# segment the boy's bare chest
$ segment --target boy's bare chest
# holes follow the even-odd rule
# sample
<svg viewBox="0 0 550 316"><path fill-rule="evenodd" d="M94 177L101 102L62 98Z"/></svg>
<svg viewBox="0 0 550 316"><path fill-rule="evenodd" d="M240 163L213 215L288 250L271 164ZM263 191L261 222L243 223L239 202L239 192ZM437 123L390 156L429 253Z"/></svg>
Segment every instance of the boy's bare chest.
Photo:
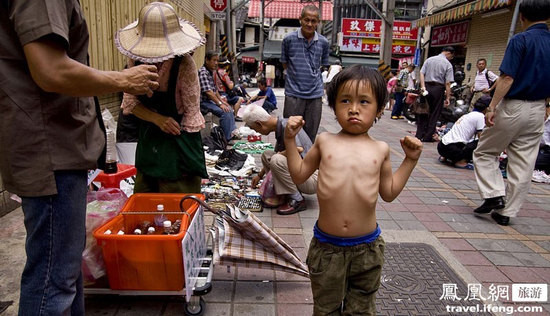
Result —
<svg viewBox="0 0 550 316"><path fill-rule="evenodd" d="M327 150L323 150L321 161L322 168L323 167L333 172L337 172L341 174L353 174L357 175L374 174L378 174L384 158L374 143L366 144L359 143L343 144L335 142Z"/></svg>

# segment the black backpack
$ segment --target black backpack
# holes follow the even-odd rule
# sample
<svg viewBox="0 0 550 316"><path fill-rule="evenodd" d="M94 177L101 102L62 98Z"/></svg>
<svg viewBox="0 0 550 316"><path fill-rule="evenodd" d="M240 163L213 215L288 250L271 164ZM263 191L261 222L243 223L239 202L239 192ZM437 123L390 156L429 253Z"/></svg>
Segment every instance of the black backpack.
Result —
<svg viewBox="0 0 550 316"><path fill-rule="evenodd" d="M485 74L486 79L489 85L489 88L492 88L493 86L496 82L497 81L491 81L488 75L489 70L487 70ZM490 91L490 96L493 97L496 89L496 87Z"/></svg>

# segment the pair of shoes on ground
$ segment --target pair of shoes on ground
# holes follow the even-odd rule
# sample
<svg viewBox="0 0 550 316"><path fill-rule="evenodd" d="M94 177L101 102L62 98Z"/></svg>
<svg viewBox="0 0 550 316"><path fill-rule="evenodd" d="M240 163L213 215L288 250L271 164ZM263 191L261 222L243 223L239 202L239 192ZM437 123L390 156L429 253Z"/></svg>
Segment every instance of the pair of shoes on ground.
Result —
<svg viewBox="0 0 550 316"><path fill-rule="evenodd" d="M545 173L544 171L538 170L534 170L532 176L532 181L538 183L550 183L550 176Z"/></svg>
<svg viewBox="0 0 550 316"><path fill-rule="evenodd" d="M446 165L451 166L455 168L461 169L474 170L474 165L471 163L467 163L466 165L462 166L460 166L455 164L454 165L452 161L442 156L441 155L438 159L439 162Z"/></svg>
<svg viewBox="0 0 550 316"><path fill-rule="evenodd" d="M299 200L293 199L290 195L286 196L277 195L277 196L271 198L267 198L263 200L264 207L273 208L277 207L277 214L282 215L289 215L294 214L301 211L306 210L306 203L305 199Z"/></svg>
<svg viewBox="0 0 550 316"><path fill-rule="evenodd" d="M393 120L403 119L406 117L402 116L391 116L392 121Z"/></svg>
<svg viewBox="0 0 550 316"><path fill-rule="evenodd" d="M503 209L505 207L505 203L503 197L496 197L492 198L485 199L484 203L479 207L474 210L475 213L480 214L487 214L491 212L491 216L496 223L500 225L505 226L509 225L510 217L502 215L494 211L495 210Z"/></svg>

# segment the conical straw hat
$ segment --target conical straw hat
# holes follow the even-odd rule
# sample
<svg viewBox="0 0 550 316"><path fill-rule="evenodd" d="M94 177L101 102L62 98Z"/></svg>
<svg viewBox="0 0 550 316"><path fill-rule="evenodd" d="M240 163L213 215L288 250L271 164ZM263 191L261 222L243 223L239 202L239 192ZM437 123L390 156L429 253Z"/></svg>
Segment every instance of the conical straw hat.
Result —
<svg viewBox="0 0 550 316"><path fill-rule="evenodd" d="M132 59L147 63L156 63L164 61L179 55L183 55L192 51L205 43L205 39L201 35L196 27L190 22L178 17L173 7L167 3L157 2L153 2L143 7L140 12L138 20L130 24L116 33L115 38L115 43L119 51L124 55Z"/></svg>

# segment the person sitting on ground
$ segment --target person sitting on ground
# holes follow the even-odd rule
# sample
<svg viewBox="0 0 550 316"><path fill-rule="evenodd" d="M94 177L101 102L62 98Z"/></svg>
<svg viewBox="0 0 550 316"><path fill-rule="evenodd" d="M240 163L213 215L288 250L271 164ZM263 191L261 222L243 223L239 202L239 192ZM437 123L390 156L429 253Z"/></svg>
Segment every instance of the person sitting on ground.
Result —
<svg viewBox="0 0 550 316"><path fill-rule="evenodd" d="M235 85L228 74L228 68L231 64L229 60L225 57L221 57L218 63L218 67L213 77L215 83L221 96L226 99L227 103L233 107L235 117L237 118L237 114L244 99L238 95L234 89Z"/></svg>
<svg viewBox="0 0 550 316"><path fill-rule="evenodd" d="M315 315L372 315L376 314L375 297L380 284L385 245L377 222L375 209L379 193L384 201L391 202L399 195L416 165L422 150L421 140L408 136L399 140L406 156L399 168L392 174L389 144L373 139L368 133L378 115L383 109L387 99L385 80L378 71L359 65L354 65L335 76L327 88L328 101L342 130L336 134L324 132L318 136L313 146L302 160L295 139L305 122L300 116L290 117L286 126L284 139L289 169L293 181L297 184L304 183L318 168L319 178L317 194L319 205L319 217L315 227L307 258L313 295Z"/></svg>
<svg viewBox="0 0 550 316"><path fill-rule="evenodd" d="M254 189L267 172L271 171L275 191L277 195L275 198L264 201L264 205L268 207L278 207L277 213L281 215L286 215L295 213L306 209L306 203L301 193L310 194L315 194L317 185L317 172L315 172L303 183L297 186L293 183L288 170L287 159L285 155L284 134L284 129L287 123L287 119L282 118L269 115L264 109L256 105L250 105L246 109L243 115L243 120L247 126L259 133L265 135L275 132L276 143L275 150L267 150L262 154L261 159L263 167L259 174L254 177L252 181L252 186ZM301 130L296 136L296 143L300 150L302 157L308 152L312 145L311 141L305 131Z"/></svg>
<svg viewBox="0 0 550 316"><path fill-rule="evenodd" d="M485 114L492 98L486 94L478 99L474 107L473 111L460 117L447 133L443 137L439 143L437 149L441 157L439 158L441 162L450 162L454 167L473 170L473 164L471 164L473 152L477 146L479 135L485 126Z"/></svg>
<svg viewBox="0 0 550 316"><path fill-rule="evenodd" d="M270 113L274 110L277 109L277 100L275 95L271 87L267 86L266 80L265 78L261 78L258 83L258 86L260 90L258 94L256 96L252 97L248 103L255 101L259 99L265 99L265 100L262 106L268 113Z"/></svg>
<svg viewBox="0 0 550 316"><path fill-rule="evenodd" d="M247 82L243 82L237 85L236 86L236 93L241 97L247 102L251 99L251 97L248 93L246 89L248 86Z"/></svg>
<svg viewBox="0 0 550 316"><path fill-rule="evenodd" d="M201 94L201 99L200 106L203 116L209 112L220 118L220 125L224 132L227 141L231 140L233 131L236 130L234 113L231 106L227 102L219 93L217 88L214 83L213 74L216 71L218 62L219 54L215 51L208 51L205 56L205 63L199 70L199 74Z"/></svg>

